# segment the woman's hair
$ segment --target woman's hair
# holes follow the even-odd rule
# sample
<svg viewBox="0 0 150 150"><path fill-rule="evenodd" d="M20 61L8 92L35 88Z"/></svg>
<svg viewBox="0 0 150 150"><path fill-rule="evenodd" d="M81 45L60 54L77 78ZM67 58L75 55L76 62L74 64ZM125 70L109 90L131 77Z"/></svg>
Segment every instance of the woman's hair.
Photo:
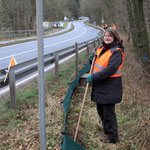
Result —
<svg viewBox="0 0 150 150"><path fill-rule="evenodd" d="M116 29L115 29L111 27L109 27L109 28L105 30L104 34L104 36L106 32L109 32L112 37L113 35L114 41L114 43L117 44L121 44L122 42L122 41Z"/></svg>

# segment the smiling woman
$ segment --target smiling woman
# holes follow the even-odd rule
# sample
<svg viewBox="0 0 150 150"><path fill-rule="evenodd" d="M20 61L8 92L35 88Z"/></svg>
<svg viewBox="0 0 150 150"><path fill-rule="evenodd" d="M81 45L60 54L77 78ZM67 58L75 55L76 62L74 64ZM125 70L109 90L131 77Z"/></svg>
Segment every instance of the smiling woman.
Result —
<svg viewBox="0 0 150 150"><path fill-rule="evenodd" d="M113 42L114 41L114 37L112 36L110 32L106 32L104 36L104 40L105 44L109 44Z"/></svg>
<svg viewBox="0 0 150 150"><path fill-rule="evenodd" d="M104 36L104 40L105 44L109 44L113 43L113 42L117 44L121 43L121 40L119 35L117 31L118 30L116 30L113 28L108 28L105 32Z"/></svg>
<svg viewBox="0 0 150 150"><path fill-rule="evenodd" d="M120 103L122 99L122 84L121 73L121 69L123 62L124 55L123 52L123 46L122 46L120 37L116 30L112 28L109 28L105 31L104 36L104 41L102 45L96 50L96 57L94 65L93 74L88 76L87 78L87 82L89 82L93 81L91 98L96 104L98 113L100 118L102 122L103 132L101 132L107 135L107 136L104 140L104 142L111 143L116 143L118 140L118 127L117 120L115 112L115 105L116 103Z"/></svg>

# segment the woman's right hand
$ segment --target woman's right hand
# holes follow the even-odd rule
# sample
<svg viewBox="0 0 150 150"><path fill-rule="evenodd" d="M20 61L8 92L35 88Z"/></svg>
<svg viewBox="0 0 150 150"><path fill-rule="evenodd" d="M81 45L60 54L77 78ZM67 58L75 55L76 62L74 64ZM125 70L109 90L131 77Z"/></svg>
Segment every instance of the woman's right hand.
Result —
<svg viewBox="0 0 150 150"><path fill-rule="evenodd" d="M94 52L92 52L90 56L91 61L92 60L94 56Z"/></svg>

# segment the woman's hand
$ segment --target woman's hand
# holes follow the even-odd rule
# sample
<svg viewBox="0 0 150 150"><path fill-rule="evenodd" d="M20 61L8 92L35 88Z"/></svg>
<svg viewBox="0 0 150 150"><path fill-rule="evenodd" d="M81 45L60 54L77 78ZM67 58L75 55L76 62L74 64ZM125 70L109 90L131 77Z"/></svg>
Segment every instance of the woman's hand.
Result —
<svg viewBox="0 0 150 150"><path fill-rule="evenodd" d="M92 80L92 75L88 75L90 76L87 76L86 80L87 82L91 82Z"/></svg>

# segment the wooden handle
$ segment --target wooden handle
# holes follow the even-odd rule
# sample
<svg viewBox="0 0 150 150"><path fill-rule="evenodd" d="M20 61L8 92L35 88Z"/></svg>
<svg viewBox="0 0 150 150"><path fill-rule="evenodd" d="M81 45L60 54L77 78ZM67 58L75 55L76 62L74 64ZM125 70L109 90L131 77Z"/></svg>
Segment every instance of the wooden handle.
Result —
<svg viewBox="0 0 150 150"><path fill-rule="evenodd" d="M80 122L83 109L86 97L88 89L89 83L89 81L86 85L86 87L83 100L82 103L79 117L78 122L76 129L75 136L74 137L74 141L76 141L78 130ZM90 70L90 75L92 72L95 60L95 57L97 56L94 56Z"/></svg>

